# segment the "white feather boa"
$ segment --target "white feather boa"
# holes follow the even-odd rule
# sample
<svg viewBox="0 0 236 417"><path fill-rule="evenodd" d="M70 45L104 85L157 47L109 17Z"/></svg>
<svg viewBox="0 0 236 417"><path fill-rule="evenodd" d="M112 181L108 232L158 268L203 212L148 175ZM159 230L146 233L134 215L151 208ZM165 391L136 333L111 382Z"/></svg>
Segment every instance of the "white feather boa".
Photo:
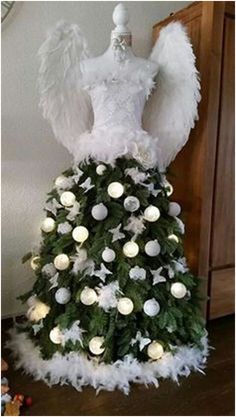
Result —
<svg viewBox="0 0 236 417"><path fill-rule="evenodd" d="M80 138L74 150L74 157L75 163L79 163L82 161L87 161L91 158L98 162L103 162L114 165L117 158L127 156L135 159L142 164L145 169L152 168L157 165L157 161L160 161L161 152L158 146L158 138L151 137L144 130L131 130L121 125L110 128L99 128L93 129L91 133L86 132L80 136ZM104 139L106 144L104 147Z"/></svg>
<svg viewBox="0 0 236 417"><path fill-rule="evenodd" d="M111 391L119 389L128 395L130 388L130 383L152 384L158 387L158 378L169 378L178 383L178 376L189 376L191 370L203 372L202 370L205 366L209 350L207 336L202 339L203 350L190 346L184 345L177 348L174 355L169 352L165 353L161 359L157 361L150 361L141 363L130 355L125 356L124 360L119 360L111 364L99 363L96 358L92 359L84 355L75 352L71 352L63 356L56 352L50 360L42 360L39 347L35 347L33 343L26 334L17 332L15 328L10 330L11 339L7 342L7 346L13 353L16 359L16 368L23 368L26 373L32 375L35 380L42 380L50 386L56 384L70 384L79 391L85 386L90 385L98 391L103 390Z"/></svg>

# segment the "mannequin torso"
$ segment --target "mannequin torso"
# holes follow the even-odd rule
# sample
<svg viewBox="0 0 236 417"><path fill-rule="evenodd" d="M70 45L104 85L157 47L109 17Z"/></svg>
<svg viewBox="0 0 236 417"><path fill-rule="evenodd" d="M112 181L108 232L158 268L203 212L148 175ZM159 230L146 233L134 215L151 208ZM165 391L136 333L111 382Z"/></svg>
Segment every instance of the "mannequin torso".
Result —
<svg viewBox="0 0 236 417"><path fill-rule="evenodd" d="M142 67L151 65L154 71L155 65L151 61L135 56L132 50L132 36L127 26L128 20L128 13L124 5L120 3L116 7L113 14L113 22L117 25L111 34L111 42L107 50L101 55L97 57L84 60L81 66L82 72L89 76L93 74L93 73L100 74L100 77L105 79L110 74L118 71L122 73L122 70L130 73L134 72Z"/></svg>
<svg viewBox="0 0 236 417"><path fill-rule="evenodd" d="M152 62L146 59L141 58L134 55L132 49L129 47L126 53L125 59L121 61L116 60L114 52L111 45L105 52L105 53L97 57L87 59L81 62L82 73L84 73L87 75L97 74L99 73L102 78L106 79L109 74L117 71L122 72L122 70L132 73L134 71L139 69L145 65L152 65Z"/></svg>

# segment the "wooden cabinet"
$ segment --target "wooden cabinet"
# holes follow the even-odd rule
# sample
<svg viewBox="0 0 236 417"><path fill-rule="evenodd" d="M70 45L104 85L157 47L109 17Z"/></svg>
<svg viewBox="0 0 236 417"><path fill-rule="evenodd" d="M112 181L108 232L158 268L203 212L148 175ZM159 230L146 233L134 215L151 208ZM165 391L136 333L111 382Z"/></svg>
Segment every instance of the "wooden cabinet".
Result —
<svg viewBox="0 0 236 417"><path fill-rule="evenodd" d="M174 185L173 199L180 202L183 208L184 219L186 224L185 251L189 264L194 272L203 278L202 290L208 299L204 306L207 317L212 318L223 316L234 312L234 16L234 2L210 2L196 2L153 26L153 38L155 42L161 28L172 21L181 21L186 27L191 40L196 58L197 67L200 73L202 98L199 108L199 120L191 134L187 144L170 167L169 181Z"/></svg>

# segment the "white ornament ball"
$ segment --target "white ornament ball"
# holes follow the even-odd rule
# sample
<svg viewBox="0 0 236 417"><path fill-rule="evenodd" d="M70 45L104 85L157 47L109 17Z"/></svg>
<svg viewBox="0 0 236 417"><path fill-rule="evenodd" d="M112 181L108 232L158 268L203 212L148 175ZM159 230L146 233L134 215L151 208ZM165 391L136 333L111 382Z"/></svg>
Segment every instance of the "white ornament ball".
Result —
<svg viewBox="0 0 236 417"><path fill-rule="evenodd" d="M37 322L46 317L50 310L50 307L45 304L37 299L36 299L35 303L31 306L27 312L27 316L30 321L32 321Z"/></svg>
<svg viewBox="0 0 236 417"><path fill-rule="evenodd" d="M41 225L41 230L45 232L45 233L49 233L53 231L55 227L55 220L49 217L46 217L43 221Z"/></svg>
<svg viewBox="0 0 236 417"><path fill-rule="evenodd" d="M96 173L101 176L103 175L106 170L107 169L105 165L101 164L99 165L98 165L96 169Z"/></svg>
<svg viewBox="0 0 236 417"><path fill-rule="evenodd" d="M181 212L181 208L179 204L175 202L171 202L169 203L169 207L168 214L171 216L178 216Z"/></svg>
<svg viewBox="0 0 236 417"><path fill-rule="evenodd" d="M157 240L151 240L153 241L148 241L145 246L145 251L147 255L152 257L156 256L160 253L161 249L161 248Z"/></svg>
<svg viewBox="0 0 236 417"><path fill-rule="evenodd" d="M61 344L63 339L63 337L62 333L57 325L56 327L55 327L50 331L49 336L50 340L55 344Z"/></svg>
<svg viewBox="0 0 236 417"><path fill-rule="evenodd" d="M116 199L122 196L124 192L124 188L122 184L118 182L114 182L110 183L107 189L109 196Z"/></svg>
<svg viewBox="0 0 236 417"><path fill-rule="evenodd" d="M83 304L88 306L94 304L97 300L97 296L96 292L92 289L87 287L85 287L82 291L80 295L80 300L82 303Z"/></svg>
<svg viewBox="0 0 236 417"><path fill-rule="evenodd" d="M159 342L155 341L154 341L148 345L147 352L149 357L154 360L160 359L163 355L164 351L163 347Z"/></svg>
<svg viewBox="0 0 236 417"><path fill-rule="evenodd" d="M125 315L129 315L133 310L134 306L132 300L127 297L122 297L124 298L120 298L117 305L117 308L120 313L120 314Z"/></svg>
<svg viewBox="0 0 236 417"><path fill-rule="evenodd" d="M102 258L104 261L110 263L108 262L113 262L116 256L115 252L111 249L107 247L106 247L102 253Z"/></svg>
<svg viewBox="0 0 236 417"><path fill-rule="evenodd" d="M54 259L54 265L56 269L61 271L67 269L69 266L70 262L69 257L65 254L59 254L61 255L57 255Z"/></svg>
<svg viewBox="0 0 236 417"><path fill-rule="evenodd" d="M176 282L171 285L171 290L170 288L171 293L175 298L179 299L184 298L187 293L187 289L185 285L182 283L180 282Z"/></svg>
<svg viewBox="0 0 236 417"><path fill-rule="evenodd" d="M179 238L174 234L172 234L168 236L168 239L176 242L177 244L179 242Z"/></svg>
<svg viewBox="0 0 236 417"><path fill-rule="evenodd" d="M126 257L131 258L132 258L138 255L139 251L139 247L137 243L133 241L130 241L126 243L125 244L123 247L123 252Z"/></svg>
<svg viewBox="0 0 236 417"><path fill-rule="evenodd" d="M83 226L78 226L73 230L72 235L73 239L77 242L79 242L81 243L88 239L89 233L89 232L87 228Z"/></svg>
<svg viewBox="0 0 236 417"><path fill-rule="evenodd" d="M65 304L69 302L71 297L71 293L69 289L62 287L58 289L55 294L55 298L57 302L57 303L61 304Z"/></svg>
<svg viewBox="0 0 236 417"><path fill-rule="evenodd" d="M62 175L60 176L58 176L55 181L55 183L56 187L61 188L63 188L68 180L67 177L66 177Z"/></svg>
<svg viewBox="0 0 236 417"><path fill-rule="evenodd" d="M30 264L32 269L35 271L39 268L39 264L40 258L39 256L36 256L32 258Z"/></svg>
<svg viewBox="0 0 236 417"><path fill-rule="evenodd" d="M76 200L76 196L71 192L70 191L66 191L61 194L60 199L61 204L66 207L69 207L73 206Z"/></svg>
<svg viewBox="0 0 236 417"><path fill-rule="evenodd" d="M100 337L96 336L91 339L89 343L89 348L91 352L95 355L99 355L103 353L105 349L105 347L102 347L102 346L104 342L104 337Z"/></svg>
<svg viewBox="0 0 236 417"><path fill-rule="evenodd" d="M55 185L58 187L59 187L64 184L65 177L62 175L60 176L58 176L55 181Z"/></svg>
<svg viewBox="0 0 236 417"><path fill-rule="evenodd" d="M156 316L159 312L160 310L160 306L158 302L153 298L148 300L144 303L143 309L145 313L146 314L151 317L152 317Z"/></svg>
<svg viewBox="0 0 236 417"><path fill-rule="evenodd" d="M92 209L91 213L93 218L96 220L100 221L105 219L106 218L108 214L108 210L106 206L102 203L95 205Z"/></svg>
<svg viewBox="0 0 236 417"><path fill-rule="evenodd" d="M147 207L144 212L144 219L150 222L154 222L158 220L160 216L160 213L159 209L155 206L151 205Z"/></svg>
<svg viewBox="0 0 236 417"><path fill-rule="evenodd" d="M129 196L125 198L124 202L124 206L125 210L130 212L134 212L138 210L140 206L140 203L138 198L134 196Z"/></svg>

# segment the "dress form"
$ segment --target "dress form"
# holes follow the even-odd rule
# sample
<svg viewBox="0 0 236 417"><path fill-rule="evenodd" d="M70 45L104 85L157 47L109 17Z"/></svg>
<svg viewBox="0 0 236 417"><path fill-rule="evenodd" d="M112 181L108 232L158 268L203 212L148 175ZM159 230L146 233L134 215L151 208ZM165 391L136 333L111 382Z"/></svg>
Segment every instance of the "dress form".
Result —
<svg viewBox="0 0 236 417"><path fill-rule="evenodd" d="M40 105L45 118L49 120L57 140L65 146L73 156L73 166L57 178L44 206L47 216L41 226L43 234L39 250L31 260L31 266L36 272L36 281L31 291L20 297L28 303L27 324L11 332L12 340L9 345L17 358L17 365L25 368L26 372L50 384L70 384L80 391L83 386L92 385L97 391L121 389L128 395L130 382L158 385L158 379L170 377L175 381L181 376L188 376L191 369L200 371L204 368L208 352L207 337L203 321L198 315L196 288L200 280L191 276L183 254L182 239L184 224L178 216L181 210L180 206L168 198L173 191L165 176L165 170L186 142L197 117L197 104L200 98L198 76L190 41L180 23L175 22L162 29L149 59L136 58L131 47L131 34L127 26L128 14L123 5L117 5L112 18L117 26L112 33L110 46L102 56L89 60L90 54L86 40L78 25L59 22L49 34L39 51L41 62L39 76ZM164 317L170 307L170 321ZM145 124L141 122L146 114Z"/></svg>
<svg viewBox="0 0 236 417"><path fill-rule="evenodd" d="M110 44L106 51L101 55L97 57L84 60L82 67L84 72L88 74L94 72L106 76L107 73L114 72L124 67L132 71L138 69L142 65L151 61L142 58L136 57L133 52L132 47L132 35L127 25L129 21L129 16L128 11L122 2L115 7L113 14L113 21L116 26L114 30L111 33L111 39Z"/></svg>

